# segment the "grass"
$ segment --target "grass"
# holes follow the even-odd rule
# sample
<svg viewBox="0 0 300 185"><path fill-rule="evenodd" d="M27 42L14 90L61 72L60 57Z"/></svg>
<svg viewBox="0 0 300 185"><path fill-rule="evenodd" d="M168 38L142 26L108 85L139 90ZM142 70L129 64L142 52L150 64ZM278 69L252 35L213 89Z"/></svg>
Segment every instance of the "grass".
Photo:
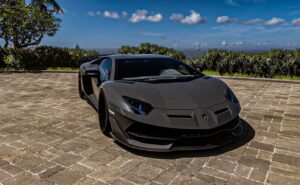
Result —
<svg viewBox="0 0 300 185"><path fill-rule="evenodd" d="M78 68L76 69L68 67L61 67L57 68L47 68L47 70L53 70L66 71L74 70L78 70Z"/></svg>
<svg viewBox="0 0 300 185"><path fill-rule="evenodd" d="M220 76L238 77L256 78L260 78L262 77L258 77L254 75L250 75L238 73L230 74L227 73L223 75L220 75L220 73L216 71L203 71L203 72L205 75ZM293 77L287 76L276 76L271 79L277 79L292 80L300 80L300 76Z"/></svg>

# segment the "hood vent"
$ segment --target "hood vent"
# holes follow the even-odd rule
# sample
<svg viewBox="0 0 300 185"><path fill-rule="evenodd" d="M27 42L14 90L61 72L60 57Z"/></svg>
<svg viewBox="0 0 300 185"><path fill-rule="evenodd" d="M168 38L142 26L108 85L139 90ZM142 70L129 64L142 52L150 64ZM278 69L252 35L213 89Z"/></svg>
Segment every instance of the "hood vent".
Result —
<svg viewBox="0 0 300 185"><path fill-rule="evenodd" d="M215 111L215 114L218 115L227 111L228 109L229 108L224 108L222 109L221 109L217 111Z"/></svg>

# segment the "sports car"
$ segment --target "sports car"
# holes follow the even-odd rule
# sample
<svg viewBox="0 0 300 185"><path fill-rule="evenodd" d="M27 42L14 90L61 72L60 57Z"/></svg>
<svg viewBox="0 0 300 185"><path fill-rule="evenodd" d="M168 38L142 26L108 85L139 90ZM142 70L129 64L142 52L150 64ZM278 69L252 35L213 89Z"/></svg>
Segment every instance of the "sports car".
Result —
<svg viewBox="0 0 300 185"><path fill-rule="evenodd" d="M80 98L87 100L97 111L99 116L99 125L100 129L105 135L113 137L116 141L124 145L137 149L151 151L166 152L180 150L194 150L215 148L226 144L241 137L244 133L244 129L239 118L240 106L238 99L229 87L221 80L214 77L206 76L192 67L173 58L161 55L148 54L136 55L123 55L117 54L113 55L100 56L95 60L82 64L79 71L78 81Z"/></svg>

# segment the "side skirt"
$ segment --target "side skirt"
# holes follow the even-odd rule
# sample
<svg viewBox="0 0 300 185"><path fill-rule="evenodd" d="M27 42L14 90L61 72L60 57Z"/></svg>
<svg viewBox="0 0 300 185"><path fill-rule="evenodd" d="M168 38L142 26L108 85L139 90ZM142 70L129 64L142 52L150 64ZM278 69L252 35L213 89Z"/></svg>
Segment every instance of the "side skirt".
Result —
<svg viewBox="0 0 300 185"><path fill-rule="evenodd" d="M97 113L98 111L98 109L97 104L92 96L93 95L87 95L85 92L86 98L87 103L91 105L95 110Z"/></svg>

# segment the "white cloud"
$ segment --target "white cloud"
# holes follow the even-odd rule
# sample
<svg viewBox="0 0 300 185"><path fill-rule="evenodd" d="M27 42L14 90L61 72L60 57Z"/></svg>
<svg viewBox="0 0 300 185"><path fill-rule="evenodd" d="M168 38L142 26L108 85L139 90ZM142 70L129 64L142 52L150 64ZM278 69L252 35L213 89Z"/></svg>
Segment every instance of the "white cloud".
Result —
<svg viewBox="0 0 300 185"><path fill-rule="evenodd" d="M203 43L199 45L202 47L207 47L208 45L208 43Z"/></svg>
<svg viewBox="0 0 300 185"><path fill-rule="evenodd" d="M255 19L251 19L244 22L245 25L251 25L256 24L264 21L262 20L264 19L256 18Z"/></svg>
<svg viewBox="0 0 300 185"><path fill-rule="evenodd" d="M240 5L236 2L245 3L262 3L266 1L267 0L224 0L227 5L234 6L238 6Z"/></svg>
<svg viewBox="0 0 300 185"><path fill-rule="evenodd" d="M129 15L128 14L126 11L123 11L120 13L113 11L109 11L107 10L102 13L99 11L88 11L87 14L89 16L102 16L106 18L116 19L125 18Z"/></svg>
<svg viewBox="0 0 300 185"><path fill-rule="evenodd" d="M300 18L292 20L291 24L294 26L300 26Z"/></svg>
<svg viewBox="0 0 300 185"><path fill-rule="evenodd" d="M177 13L172 13L172 15L168 18L172 21L179 21L183 19L184 17L184 15Z"/></svg>
<svg viewBox="0 0 300 185"><path fill-rule="evenodd" d="M192 13L190 15L183 18L180 22L184 24L191 24L189 25L193 24L204 23L205 21L204 16L203 18L200 14L193 10L189 11Z"/></svg>
<svg viewBox="0 0 300 185"><path fill-rule="evenodd" d="M227 43L224 39L221 43L222 46L226 46L227 44Z"/></svg>
<svg viewBox="0 0 300 185"><path fill-rule="evenodd" d="M132 14L131 18L129 20L130 22L135 23L140 22L146 20L148 12L147 10L138 10L133 14Z"/></svg>
<svg viewBox="0 0 300 185"><path fill-rule="evenodd" d="M205 18L200 15L200 14L193 10L190 11L191 14L189 16L185 16L181 14L177 13L174 13L168 18L172 21L178 21L183 24L190 24L188 25L203 23L205 22Z"/></svg>
<svg viewBox="0 0 300 185"><path fill-rule="evenodd" d="M265 22L264 25L266 26L270 26L279 25L283 23L284 23L285 20L281 18L273 17L272 19Z"/></svg>
<svg viewBox="0 0 300 185"><path fill-rule="evenodd" d="M131 19L130 17L129 22L136 23L143 21L154 22L160 22L163 18L163 16L159 13L152 15L148 15L149 11L147 10L137 10L136 12L132 14Z"/></svg>
<svg viewBox="0 0 300 185"><path fill-rule="evenodd" d="M243 45L243 42L241 41L237 41L230 44L233 46L238 46Z"/></svg>
<svg viewBox="0 0 300 185"><path fill-rule="evenodd" d="M146 20L150 21L151 22L160 22L162 19L163 18L161 14L156 14L154 15L148 16Z"/></svg>
<svg viewBox="0 0 300 185"><path fill-rule="evenodd" d="M142 35L147 36L160 37L164 37L166 36L160 33L153 33L145 32L143 33L142 34Z"/></svg>
<svg viewBox="0 0 300 185"><path fill-rule="evenodd" d="M95 13L92 11L88 11L87 14L89 16L95 16Z"/></svg>
<svg viewBox="0 0 300 185"><path fill-rule="evenodd" d="M297 44L297 42L289 42L285 45L288 47L295 47Z"/></svg>
<svg viewBox="0 0 300 185"><path fill-rule="evenodd" d="M224 39L221 43L222 46L239 46L243 45L243 42L241 41L230 42L226 42Z"/></svg>
<svg viewBox="0 0 300 185"><path fill-rule="evenodd" d="M103 14L104 17L114 19L119 19L120 17L118 13L113 11L109 12L111 11L105 11Z"/></svg>
<svg viewBox="0 0 300 185"><path fill-rule="evenodd" d="M193 44L193 48L199 50L199 49L207 47L209 45L205 42L206 43L200 43L196 42Z"/></svg>
<svg viewBox="0 0 300 185"><path fill-rule="evenodd" d="M219 16L216 20L217 23L234 23L238 22L238 19L236 18L231 18L227 16Z"/></svg>

